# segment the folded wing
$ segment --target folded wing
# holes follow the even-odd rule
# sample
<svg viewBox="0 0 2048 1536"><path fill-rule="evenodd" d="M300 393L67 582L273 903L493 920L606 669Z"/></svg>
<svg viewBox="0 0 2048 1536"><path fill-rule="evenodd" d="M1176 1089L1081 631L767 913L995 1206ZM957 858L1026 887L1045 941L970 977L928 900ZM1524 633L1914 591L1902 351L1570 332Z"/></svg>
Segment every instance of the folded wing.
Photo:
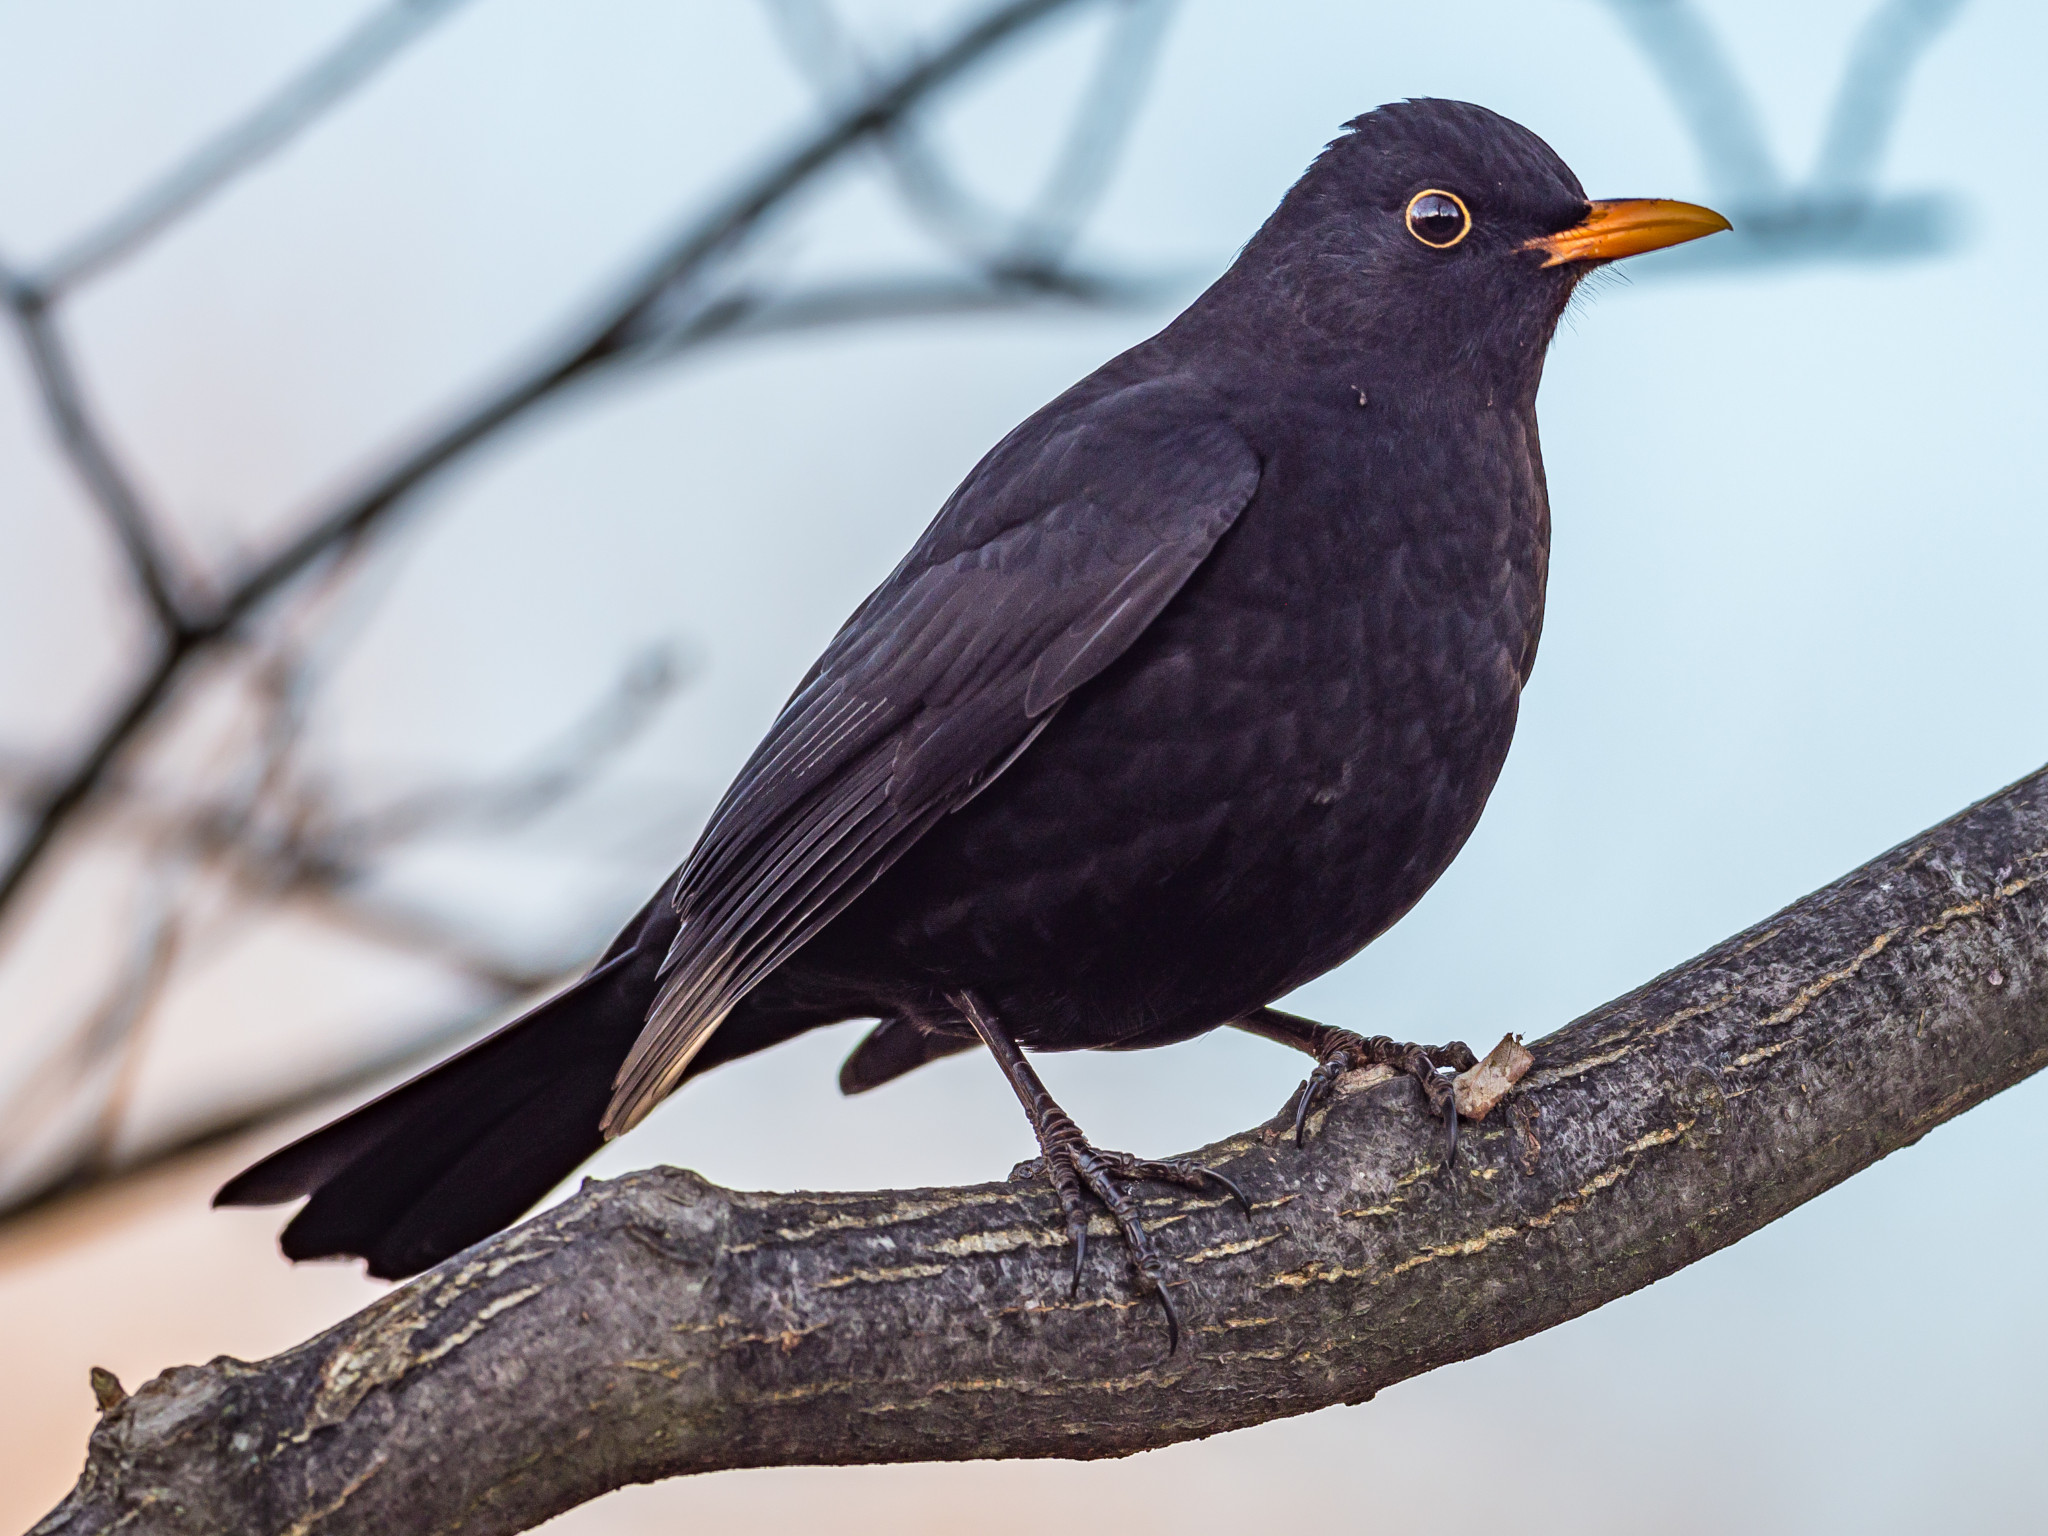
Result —
<svg viewBox="0 0 2048 1536"><path fill-rule="evenodd" d="M679 1082L691 1058L738 1001L882 875L936 820L970 800L1022 753L1070 694L1107 668L1161 612L1251 500L1261 470L1255 454L1200 386L1169 377L1050 406L1020 426L971 473L901 565L854 613L782 712L721 803L677 879L674 900L681 924L645 1027L620 1071L603 1126L608 1137L631 1127Z"/></svg>

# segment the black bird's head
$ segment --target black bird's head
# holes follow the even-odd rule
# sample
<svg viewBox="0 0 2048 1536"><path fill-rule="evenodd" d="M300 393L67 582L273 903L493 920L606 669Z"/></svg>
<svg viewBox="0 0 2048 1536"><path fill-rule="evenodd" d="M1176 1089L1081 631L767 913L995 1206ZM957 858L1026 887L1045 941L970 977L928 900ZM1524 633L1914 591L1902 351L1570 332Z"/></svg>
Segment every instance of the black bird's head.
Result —
<svg viewBox="0 0 2048 1536"><path fill-rule="evenodd" d="M1314 348L1370 357L1375 373L1419 384L1457 380L1533 397L1544 351L1576 284L1597 265L1729 228L1723 217L1696 205L1649 199L1591 202L1576 176L1541 138L1484 107L1448 100L1420 99L1387 105L1359 117L1318 157L1245 251L1233 273L1239 295L1251 284L1264 300L1254 306L1270 324L1276 302L1315 336Z"/></svg>

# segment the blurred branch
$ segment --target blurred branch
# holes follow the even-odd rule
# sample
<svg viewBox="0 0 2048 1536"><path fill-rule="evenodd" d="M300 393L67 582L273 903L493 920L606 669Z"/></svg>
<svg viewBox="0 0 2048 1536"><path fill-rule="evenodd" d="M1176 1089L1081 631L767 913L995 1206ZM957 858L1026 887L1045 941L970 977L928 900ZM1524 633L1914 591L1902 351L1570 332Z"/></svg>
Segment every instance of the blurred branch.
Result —
<svg viewBox="0 0 2048 1536"><path fill-rule="evenodd" d="M1701 154L1713 194L1739 204L1767 201L1781 194L1782 183L1754 103L1716 33L1688 0L1610 0L1611 6L1661 78Z"/></svg>
<svg viewBox="0 0 2048 1536"><path fill-rule="evenodd" d="M279 87L249 114L209 140L104 221L66 246L29 279L46 303L121 260L308 127L464 0L394 0L371 14L311 66Z"/></svg>
<svg viewBox="0 0 2048 1536"><path fill-rule="evenodd" d="M829 283L809 288L760 283L742 265L756 237L861 144L909 144L913 117L961 76L1052 16L1110 0L1014 0L988 6L935 46L839 81L815 125L757 172L687 219L646 262L599 297L552 344L361 479L286 523L293 531L237 573L203 577L179 570L168 521L119 461L57 324L56 300L136 251L317 119L460 1L404 0L378 9L326 54L33 275L0 269L0 281L57 439L124 554L154 631L148 658L92 738L67 762L0 764L0 788L20 809L15 838L0 872L0 925L12 919L64 833L94 811L101 826L137 836L154 866L216 881L224 904L202 936L284 903L388 949L429 957L503 1006L556 971L512 960L456 923L377 889L384 861L431 836L525 825L580 789L643 727L677 680L666 657L642 657L616 692L536 764L502 779L430 787L371 810L352 811L301 761L315 678L306 648L311 615L360 566L360 557L439 474L575 384L640 363L667 362L704 347L844 324L997 311L1046 302L1100 305L1148 300L1160 285L1068 269L1062 255L1104 185L1168 15L1167 0L1123 0L1112 19L1105 52L1033 209L1015 218L969 209L961 217L999 221L972 273ZM113 1159L131 1050L173 957L202 947L183 921L127 1031L114 1040L104 1007L79 1023L45 1065L80 1092L101 1085L96 1128L54 1174L14 1198L14 1206L149 1165L192 1139L178 1134ZM122 768L153 729L196 712L185 705L247 683L256 725L234 766L164 781ZM350 1068L229 1117L233 1125L334 1093L380 1063ZM21 1134L80 1112L54 1092ZM405 1060L447 1037L439 1023L397 1050ZM851 59L861 52L833 22L832 36ZM133 942L152 954L147 928Z"/></svg>
<svg viewBox="0 0 2048 1536"><path fill-rule="evenodd" d="M1873 12L1856 38L1811 180L1816 191L1867 196L1904 103L1905 87L1913 66L1961 10L1964 0L1889 0Z"/></svg>
<svg viewBox="0 0 2048 1536"><path fill-rule="evenodd" d="M270 1360L174 1367L127 1398L109 1381L78 1485L30 1536L312 1529L335 1535L428 1529L505 1536L627 1483L740 1466L865 1464L1021 1456L1110 1457L1373 1396L1384 1387L1566 1322L1736 1242L2048 1063L2048 771L2043 771L1542 1041L1505 1114L1465 1135L1447 1169L1437 1127L1386 1069L1352 1075L1299 1151L1284 1117L1192 1155L1224 1171L1253 1198L1250 1226L1229 1201L1173 1191L1144 1202L1183 1258L1169 1281L1191 1326L1183 1352L1167 1356L1157 1301L1131 1291L1121 1249L1097 1244L1076 1296L1056 1198L1042 1181L866 1194L742 1194L666 1168L598 1184L451 1259L322 1334Z"/></svg>
<svg viewBox="0 0 2048 1536"><path fill-rule="evenodd" d="M108 1155L95 1159L76 1158L0 1198L0 1221L12 1221L108 1184L235 1140L258 1128L386 1085L422 1068L468 1040L505 1009L501 1001L442 1021L390 1048L265 1092L259 1092L181 1128L175 1136L122 1155Z"/></svg>
<svg viewBox="0 0 2048 1536"><path fill-rule="evenodd" d="M1103 193L1148 83L1174 9L1173 0L1121 0L1110 21L1111 31L1046 179L1022 213L1006 214L976 198L956 179L913 115L904 117L878 139L905 202L944 241L992 275L1054 269ZM867 86L874 67L826 0L767 0L788 54L828 102L855 97Z"/></svg>
<svg viewBox="0 0 2048 1536"><path fill-rule="evenodd" d="M1638 276L1651 277L1717 268L1818 260L1889 260L1933 255L1953 243L1955 225L1941 196L1926 194L1882 195L1875 186L1882 158L1902 109L1909 72L1962 8L1963 0L1878 0L1854 40L1812 172L1797 183L1782 177L1768 147L1760 116L1719 38L1690 0L1607 0L1666 86L1701 155L1710 186L1734 224L1734 238L1703 249L1670 252L1641 267Z"/></svg>
<svg viewBox="0 0 2048 1536"><path fill-rule="evenodd" d="M1004 312L1050 302L1110 307L1151 303L1168 289L1171 280L1018 269L1006 270L982 280L934 278L888 279L818 286L785 294L733 293L674 328L666 345L681 349L854 324Z"/></svg>
<svg viewBox="0 0 2048 1536"><path fill-rule="evenodd" d="M111 526L169 650L177 651L199 619L184 597L162 533L165 523L150 511L85 404L77 375L50 309L71 288L118 262L308 126L462 0L398 0L373 14L303 73L288 82L245 117L212 139L36 271L17 272L0 265L0 281L51 424L90 497ZM13 884L0 876L0 908Z"/></svg>
<svg viewBox="0 0 2048 1536"><path fill-rule="evenodd" d="M291 763L306 692L289 660L275 657L264 669L271 717L255 782L236 800L162 807L146 830L165 862L221 870L246 903L297 903L347 931L393 949L428 957L484 990L486 1015L561 979L584 958L574 953L537 966L507 958L427 911L361 890L381 850L459 826L513 829L552 810L638 736L681 679L668 650L658 648L633 660L617 686L532 765L496 780L435 786L368 813L339 813L293 777ZM396 1064L411 1064L475 1027L474 1011L453 1025L435 1019L370 1063L353 1062L284 1089L167 1141L114 1156L114 1143L141 1026L166 979L182 930L176 908L159 892L130 962L100 1006L25 1079L0 1110L0 1167L20 1163L33 1142L64 1114L76 1115L79 1086L97 1071L106 1077L93 1134L56 1167L0 1198L0 1219L175 1157L199 1144L346 1092L362 1081L379 1079Z"/></svg>
<svg viewBox="0 0 2048 1536"><path fill-rule="evenodd" d="M380 809L343 819L323 841L333 849L377 849L462 825L475 829L507 829L527 823L566 800L643 731L684 680L682 668L670 647L656 646L631 659L611 692L599 701L555 743L543 750L534 764L496 780L442 785L412 793ZM345 857L330 853L327 857L346 868Z"/></svg>
<svg viewBox="0 0 2048 1536"><path fill-rule="evenodd" d="M491 391L363 484L305 519L300 532L234 582L211 611L187 624L132 686L97 736L34 811L0 875L0 919L4 917L57 835L92 796L120 752L153 720L192 661L227 638L253 611L312 566L376 532L421 484L530 409L603 366L663 338L659 317L677 308L690 286L715 260L728 255L783 203L861 142L884 130L1019 32L1082 0L1010 0L993 8L933 51L898 68L868 96L833 115L788 152L688 225L634 276L593 307L596 317L515 378Z"/></svg>
<svg viewBox="0 0 2048 1536"><path fill-rule="evenodd" d="M157 523L87 410L76 375L43 294L31 284L0 267L0 279L52 429L93 503L113 529L135 580L148 601L158 628L173 646L191 625Z"/></svg>
<svg viewBox="0 0 2048 1536"><path fill-rule="evenodd" d="M91 1133L59 1171L48 1176L47 1182L67 1183L106 1164L121 1107L132 1084L131 1067L144 1024L168 976L182 933L177 912L158 891L126 964L120 967L103 1000L23 1078L0 1108L0 1167L20 1160L63 1115L77 1113L80 1090L96 1072L105 1077Z"/></svg>

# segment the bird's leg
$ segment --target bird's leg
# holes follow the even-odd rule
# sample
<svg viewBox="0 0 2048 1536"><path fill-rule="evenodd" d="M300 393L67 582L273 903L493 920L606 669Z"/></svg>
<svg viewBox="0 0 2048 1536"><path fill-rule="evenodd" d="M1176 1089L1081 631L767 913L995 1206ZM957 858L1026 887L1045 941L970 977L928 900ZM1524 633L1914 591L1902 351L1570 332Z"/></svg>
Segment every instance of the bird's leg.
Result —
<svg viewBox="0 0 2048 1536"><path fill-rule="evenodd" d="M1294 1131L1297 1147L1304 1143L1306 1122L1314 1106L1326 1097L1345 1073L1365 1066L1384 1065L1405 1073L1417 1082L1429 1106L1446 1124L1447 1161L1455 1155L1458 1119L1452 1083L1448 1074L1466 1070L1476 1065L1476 1056L1464 1042L1454 1041L1440 1047L1427 1047L1382 1036L1367 1037L1267 1007L1237 1021L1237 1027L1290 1046L1315 1057L1317 1064L1303 1084L1296 1102Z"/></svg>
<svg viewBox="0 0 2048 1536"><path fill-rule="evenodd" d="M972 992L959 992L951 1000L993 1054L1027 1113L1042 1152L1041 1163L1060 1199L1074 1252L1072 1288L1078 1290L1087 1243L1089 1212L1083 1191L1093 1195L1115 1220L1129 1250L1142 1288L1158 1294L1169 1324L1169 1354L1177 1350L1181 1325L1165 1283L1163 1264L1124 1184L1142 1181L1163 1182L1197 1190L1216 1185L1235 1198L1249 1219L1251 1205L1240 1187L1218 1171L1185 1159L1148 1160L1094 1146L1055 1101L1010 1034Z"/></svg>

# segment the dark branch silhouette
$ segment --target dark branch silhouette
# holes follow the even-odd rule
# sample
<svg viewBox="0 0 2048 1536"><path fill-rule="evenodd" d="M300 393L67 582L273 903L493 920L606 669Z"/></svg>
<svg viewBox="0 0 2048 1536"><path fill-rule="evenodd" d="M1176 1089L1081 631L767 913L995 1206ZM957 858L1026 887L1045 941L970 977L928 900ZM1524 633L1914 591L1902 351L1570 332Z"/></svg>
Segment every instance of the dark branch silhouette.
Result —
<svg viewBox="0 0 2048 1536"><path fill-rule="evenodd" d="M1134 1292L1117 1245L1094 1244L1077 1292L1056 1199L1042 1181L865 1194L742 1194L666 1168L599 1184L446 1262L321 1335L270 1360L174 1367L128 1398L105 1372L94 1376L102 1411L77 1487L31 1536L249 1531L514 1533L619 1485L720 1468L1032 1456L1109 1457L1349 1401L1576 1317L1729 1245L2048 1063L2048 770L1966 811L1752 929L1534 1044L1534 1067L1446 1164L1442 1138L1409 1081L1379 1069L1350 1076L1297 1151L1287 1115L1195 1154L1249 1191L1250 1219L1227 1197L1160 1189L1145 1218L1178 1257L1170 1282L1188 1335L1170 1356L1157 1300Z"/></svg>
<svg viewBox="0 0 2048 1536"><path fill-rule="evenodd" d="M593 307L594 315L521 375L490 391L385 469L304 520L300 532L227 586L219 602L184 626L157 663L140 677L101 735L38 811L0 877L0 915L11 902L58 832L96 788L116 755L149 721L195 657L226 640L259 606L316 563L375 532L424 482L525 412L607 364L646 348L674 355L690 327L667 318L685 299L687 287L716 259L726 257L791 195L859 143L888 126L1025 27L1078 0L1015 0L997 7L936 50L898 70L866 99L843 110L681 232L634 276Z"/></svg>
<svg viewBox="0 0 2048 1536"><path fill-rule="evenodd" d="M1797 180L1783 174L1769 146L1761 115L1718 36L1691 0L1609 0L1610 6L1662 80L1698 149L1712 194L1734 223L1734 239L1664 257L1642 269L1643 276L1672 275L1706 269L1820 260L1882 260L1926 257L1953 244L1955 224L1939 194L1882 194L1876 185L1882 159L1901 111L1911 70L1960 11L1964 0L1878 0L1854 40L1831 109L1823 143L1810 174Z"/></svg>
<svg viewBox="0 0 2048 1536"><path fill-rule="evenodd" d="M205 143L130 201L51 258L30 280L47 302L125 258L294 137L385 66L427 29L466 0L395 0L369 16L311 66L273 92L256 109Z"/></svg>
<svg viewBox="0 0 2048 1536"><path fill-rule="evenodd" d="M1811 180L1817 192L1867 198L1903 106L1905 89L1913 66L1961 10L1964 0L1890 0L1873 11L1854 43Z"/></svg>
<svg viewBox="0 0 2048 1536"><path fill-rule="evenodd" d="M1173 9L1171 0L1124 0L1111 21L1112 30L1063 143L1042 185L1021 211L1007 214L973 195L955 176L913 115L906 115L878 138L905 203L935 236L998 280L1010 274L1054 273L1104 192L1149 81ZM768 7L789 54L828 102L856 98L872 79L873 65L840 22L828 0L769 0Z"/></svg>
<svg viewBox="0 0 2048 1536"><path fill-rule="evenodd" d="M17 327L53 430L92 502L106 518L120 544L135 581L149 603L159 629L174 645L192 624L178 578L157 532L159 525L86 408L73 366L42 293L0 272L0 282L6 283Z"/></svg>
<svg viewBox="0 0 2048 1536"><path fill-rule="evenodd" d="M453 923L373 891L380 857L454 826L515 825L558 803L604 768L670 690L665 682L523 780L427 789L373 813L348 813L298 764L310 674L282 659L321 625L320 607L447 468L586 381L769 335L861 323L999 311L1046 303L1096 306L1150 302L1159 283L1083 271L1063 259L1117 145L1081 141L1122 131L1131 111L1134 15L1162 16L1159 0L1122 13L1047 192L1068 219L1056 249L1041 243L1030 260L970 261L966 275L918 274L799 289L754 277L747 262L756 236L781 219L820 176L845 166L855 149L901 132L925 104L1038 25L1104 0L1014 0L989 6L932 47L877 65L831 93L818 122L724 196L679 221L675 234L511 376L485 389L370 473L292 518L292 531L237 573L182 570L166 518L121 459L62 336L56 300L126 258L334 106L459 0L413 0L378 10L333 49L36 272L0 266L0 281L55 437L123 555L153 632L146 656L97 730L68 762L21 761L0 784L20 809L18 832L0 868L0 924L11 924L66 833L87 825L124 828L164 866L222 873L251 901L291 901L339 928L438 960L500 1008L563 969L575 956L522 965ZM0 1144L0 1165L14 1178L0 1217L117 1171L107 1155L151 1002L190 935L168 948L146 995L115 979L107 1002L55 1037L28 1086L69 1085L70 1098L45 1099ZM154 805L124 765L192 699L241 676L260 699L258 745L231 789ZM93 1102L92 1129L72 1152L24 1181L23 1148L52 1123L77 1121ZM351 1088L389 1064L359 1062L275 1096L277 1110ZM172 1131L126 1167L260 1110L248 1106ZM426 1027L414 1050L437 1050L475 1017ZM147 923L129 947L137 954L158 952Z"/></svg>

